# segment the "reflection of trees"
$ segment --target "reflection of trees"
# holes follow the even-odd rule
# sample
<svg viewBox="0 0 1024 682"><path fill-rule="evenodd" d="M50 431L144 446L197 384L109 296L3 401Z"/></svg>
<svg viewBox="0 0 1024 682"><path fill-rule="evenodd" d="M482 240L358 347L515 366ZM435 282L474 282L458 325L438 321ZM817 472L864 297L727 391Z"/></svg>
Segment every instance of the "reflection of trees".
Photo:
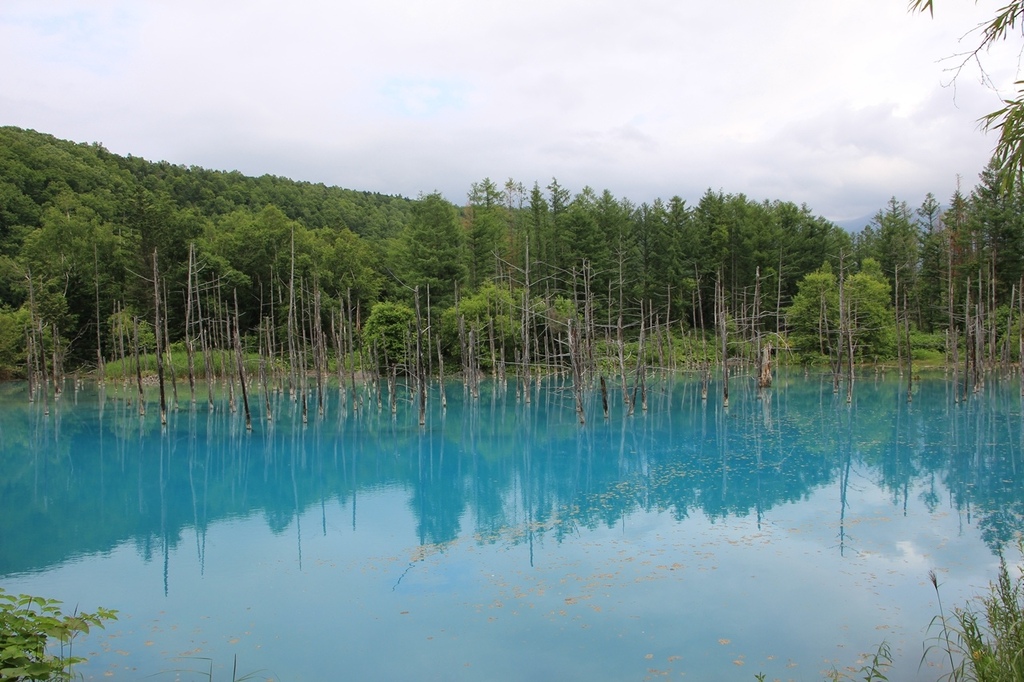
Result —
<svg viewBox="0 0 1024 682"><path fill-rule="evenodd" d="M948 438L952 452L944 480L951 493L957 509L973 518L981 529L983 540L995 551L1014 541L1014 536L1024 530L1024 491L1022 450L1021 445L1024 438L1019 391L1011 383L989 385L984 393L950 411Z"/></svg>
<svg viewBox="0 0 1024 682"><path fill-rule="evenodd" d="M679 404L674 413L649 414L644 421L617 425L627 433L623 440L645 444L644 449L631 452L630 466L610 471L610 480L603 481L574 505L576 520L582 525L593 525L598 519L611 526L631 511L669 511L678 520L699 512L713 519L733 515L761 514L766 509L783 502L798 500L813 488L829 481L835 461L823 460L818 453L795 442L797 425L780 419L771 408L752 395L737 399L743 393L732 391L730 409L725 409L716 401L701 401L696 384L679 391Z"/></svg>
<svg viewBox="0 0 1024 682"><path fill-rule="evenodd" d="M626 418L620 410L604 421L597 400L588 405L594 416L580 429L567 391L558 386L539 392L530 403L515 401L514 391L484 390L476 401L464 402L451 390L445 415L434 400L426 428L419 428L413 406L394 415L370 408L305 425L289 397L277 397L275 421L247 434L239 416L219 407L212 413L182 405L163 432L156 416L140 417L136 408L112 394L55 405L49 415L17 398L0 411L0 492L2 496L0 574L37 569L80 553L105 551L130 540L147 559L158 560L187 538L203 562L206 530L215 520L259 514L275 534L294 532L301 553L300 515L329 501L352 504L353 524L358 524L355 501L361 490L399 487L408 491L414 536L421 544L444 544L472 531L484 542L529 543L547 535L557 541L581 528L617 525L633 512L665 511L679 520L700 513L712 519L768 513L774 506L800 500L824 485L839 485L836 515L844 547L845 493L852 468L868 472L901 510L916 496L932 511L945 500L997 550L1024 528L1024 434L1017 386L992 382L983 393L959 405L943 382L921 382L911 405L894 380L859 381L851 405L833 394L831 382L780 377L773 389L759 397L741 381L733 382L730 409L700 398L699 383L682 379L651 382L649 411ZM313 525L313 532L329 532L325 523ZM621 406L621 396L611 395L611 404Z"/></svg>
<svg viewBox="0 0 1024 682"><path fill-rule="evenodd" d="M420 433L415 439L415 453L416 477L413 482L410 507L417 520L416 536L421 545L434 544L441 545L457 539L461 530L460 519L465 508L463 489L464 482L459 474L460 457L446 450L443 433Z"/></svg>

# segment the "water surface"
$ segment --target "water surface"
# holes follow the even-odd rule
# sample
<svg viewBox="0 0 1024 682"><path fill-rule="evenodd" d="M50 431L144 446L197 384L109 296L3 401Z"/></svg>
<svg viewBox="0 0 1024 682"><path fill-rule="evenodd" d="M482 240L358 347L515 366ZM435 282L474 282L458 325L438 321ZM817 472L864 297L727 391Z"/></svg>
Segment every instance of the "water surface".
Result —
<svg viewBox="0 0 1024 682"><path fill-rule="evenodd" d="M24 384L0 386L0 588L62 599L68 606L118 608L121 619L75 645L91 662L76 669L87 679L205 679L226 680L237 657L239 672L284 680L358 679L490 680L549 679L752 679L758 671L774 679L817 680L830 668L857 668L885 640L896 658L891 680L938 679L942 657L920 663L937 603L927 572L937 571L947 607L978 593L995 575L1000 550L1014 561L1024 502L1024 423L1018 382L994 380L965 404L941 378L920 383L910 404L897 378L866 377L857 382L852 405L824 377L792 375L759 396L747 378L732 379L729 409L722 408L715 383L706 403L690 377L651 378L647 410L627 415L620 392L611 391L609 419L602 416L599 394L587 394L587 424L579 425L569 388L555 379L533 387L528 403L513 384L484 383L477 399L448 383L445 410L434 387L423 428L407 388L400 386L396 412L365 389L360 410L336 388L328 392L322 418L311 391L308 420L288 393L270 395L272 421L266 421L264 395L252 394L253 430L221 400L212 412L182 395L162 428L153 394L144 417L122 387L67 389L59 401L29 403Z"/></svg>

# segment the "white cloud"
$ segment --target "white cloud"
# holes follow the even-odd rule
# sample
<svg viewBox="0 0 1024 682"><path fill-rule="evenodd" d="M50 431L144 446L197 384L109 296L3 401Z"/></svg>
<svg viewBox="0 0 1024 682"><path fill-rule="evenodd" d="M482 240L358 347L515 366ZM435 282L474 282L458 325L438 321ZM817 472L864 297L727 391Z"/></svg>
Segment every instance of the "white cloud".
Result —
<svg viewBox="0 0 1024 682"><path fill-rule="evenodd" d="M449 0L427 3L392 0L354 5L306 0L285 4L262 1L139 3L117 0L90 3L6 1L0 10L0 123L24 126L81 141L100 141L116 152L256 174L269 173L409 196L438 189L460 202L473 182L486 176L546 184L552 176L576 191L586 184L640 201L677 194L693 201L710 187L762 199L795 200L836 219L875 211L891 194L916 204L928 190L945 199L961 174L969 187L986 162L994 140L976 131L975 119L999 104L971 64L951 90L948 56L972 47L973 35L957 41L985 15L974 3L946 3L933 18L909 14L900 0L869 0L854 4L825 0L789 0L755 4L732 0L712 4L647 0L627 6L604 0L528 0L512 5L487 1ZM993 81L1005 87L1016 75L1015 45L1005 45L984 56Z"/></svg>

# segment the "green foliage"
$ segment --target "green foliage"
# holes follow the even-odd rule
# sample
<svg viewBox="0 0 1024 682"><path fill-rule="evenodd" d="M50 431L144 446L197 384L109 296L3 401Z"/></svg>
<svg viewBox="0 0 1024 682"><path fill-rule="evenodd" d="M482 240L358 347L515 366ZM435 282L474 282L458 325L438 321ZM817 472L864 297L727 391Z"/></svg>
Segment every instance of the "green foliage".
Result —
<svg viewBox="0 0 1024 682"><path fill-rule="evenodd" d="M363 340L367 347L377 353L378 361L381 369L388 369L409 364L408 350L415 319L415 312L406 305L393 302L382 302L374 304L363 329Z"/></svg>
<svg viewBox="0 0 1024 682"><path fill-rule="evenodd" d="M936 652L949 662L952 671L945 677L955 682L971 680L978 682L1018 682L1024 679L1024 569L1018 567L1016 577L1011 576L1005 557L1001 557L996 580L990 583L987 592L975 598L962 607L955 607L949 616L943 609L939 584L935 571L929 571L929 577L938 598L939 613L932 621L930 629L937 631L925 651L922 661ZM831 681L861 679L867 682L881 682L887 680L885 673L891 666L891 648L884 641L865 664L851 675L834 669L827 676ZM1018 551L1024 551L1024 541L1018 541ZM762 672L754 676L759 680L766 679Z"/></svg>
<svg viewBox="0 0 1024 682"><path fill-rule="evenodd" d="M514 313L517 309L511 293L506 289L498 288L494 283L487 283L476 294L461 299L457 305L446 309L441 316L441 334L442 344L452 358L461 359L461 348L459 340L459 316L465 319L464 331L467 335L473 330L476 341L476 354L483 368L490 369L490 338L492 326L497 355L503 347L506 359L511 359L519 342L520 323Z"/></svg>
<svg viewBox="0 0 1024 682"><path fill-rule="evenodd" d="M861 271L849 276L846 281L846 294L850 311L850 323L854 340L855 353L861 357L875 360L892 357L895 345L895 319L889 296L889 284L872 261L866 260L862 265Z"/></svg>
<svg viewBox="0 0 1024 682"><path fill-rule="evenodd" d="M892 660L892 654L890 645L883 641L877 649L859 669L850 669L843 671L833 668L825 674L827 680L834 682L839 682L843 680L863 680L863 682L887 682L888 678L885 673L891 668ZM764 682L767 678L764 673L756 673L754 677L759 682Z"/></svg>
<svg viewBox="0 0 1024 682"><path fill-rule="evenodd" d="M629 229L629 223L618 223L616 231L611 235L612 256L616 270L614 286L618 286L620 278L628 282L627 274L634 263L638 271L638 293L642 299L665 305L672 299L677 310L690 307L689 290L685 290L677 283L685 279L693 280L691 274L680 259L684 246L681 242L681 237L689 218L684 201L676 196L666 206L659 198L651 204L643 203L636 210L632 218L634 229ZM627 299L631 293L628 287L624 293Z"/></svg>
<svg viewBox="0 0 1024 682"><path fill-rule="evenodd" d="M979 682L1014 682L1024 679L1024 574L1019 568L1017 577L1011 578L1005 559L1001 557L996 582L990 583L988 591L963 607L956 607L950 617L942 612L940 599L940 614L933 620L932 627L938 627L940 632L935 639L935 645L947 655L953 668L949 678L953 680L975 680ZM933 571L928 574L938 595L939 587Z"/></svg>
<svg viewBox="0 0 1024 682"><path fill-rule="evenodd" d="M117 313L111 314L107 319L108 347L115 348L124 348L126 355L131 355L137 340L139 353L155 350L156 346L156 339L153 327L149 321L140 318L137 322L138 335L136 339L136 315L131 310L123 310Z"/></svg>
<svg viewBox="0 0 1024 682"><path fill-rule="evenodd" d="M840 330L839 281L827 264L803 278L798 287L798 292L786 313L791 345L805 363L836 355L841 349ZM878 263L869 258L864 261L861 271L845 277L844 288L850 328L854 343L854 354L863 359L877 359L890 357L894 351L895 323L889 297L889 285L880 270Z"/></svg>
<svg viewBox="0 0 1024 682"><path fill-rule="evenodd" d="M1019 283L1024 270L1024 187L1017 186L1013 191L1007 191L1000 183L998 172L991 164L980 174L979 183L970 194L970 208L965 227L973 245L971 262L991 269L998 295L1003 300L1008 300L1011 288Z"/></svg>
<svg viewBox="0 0 1024 682"><path fill-rule="evenodd" d="M95 362L96 328L120 305L151 319L153 288L151 280L153 250L158 250L161 276L168 294L165 304L172 339L182 336L189 244L195 243L200 280L205 292L216 281L228 299L238 289L242 325L254 328L264 317L260 306L282 291L289 278L292 230L296 236L297 282L318 283L337 300L351 289L353 304L367 309L378 296L384 263L367 245L367 237L382 241L397 236L409 220L411 200L265 176L260 178L114 155L99 145L77 144L27 130L0 126L0 306L17 310L28 298L29 272L45 326L56 325L69 342L70 363Z"/></svg>
<svg viewBox="0 0 1024 682"><path fill-rule="evenodd" d="M6 368L12 368L6 371L11 371L25 362L25 346L26 332L31 324L29 311L24 308L13 310L0 307L0 379L4 378Z"/></svg>
<svg viewBox="0 0 1024 682"><path fill-rule="evenodd" d="M804 277L798 285L798 292L786 313L787 324L790 330L789 339L791 345L801 359L807 363L830 354L838 342L837 336L839 327L838 304L838 288L836 276L832 272L830 266L825 265Z"/></svg>
<svg viewBox="0 0 1024 682"><path fill-rule="evenodd" d="M862 666L851 674L834 669L828 673L827 678L833 682L844 680L860 679L864 682L887 682L888 678L884 673L891 667L892 659L891 648L889 644L883 641L876 650Z"/></svg>
<svg viewBox="0 0 1024 682"><path fill-rule="evenodd" d="M938 332L929 333L912 328L910 336L914 363L936 366L942 365L946 359L946 335Z"/></svg>
<svg viewBox="0 0 1024 682"><path fill-rule="evenodd" d="M912 286L916 280L920 235L917 225L907 204L891 197L884 210L879 210L872 220L871 228L875 237L859 255L862 262L867 258L874 258L881 267L881 272L895 288L898 281L901 293Z"/></svg>
<svg viewBox="0 0 1024 682"><path fill-rule="evenodd" d="M469 252L469 282L471 287L477 287L494 276L499 259L507 256L503 235L503 226L508 224L507 210L500 203L501 195L498 187L490 178L486 178L479 183L472 183L466 215Z"/></svg>
<svg viewBox="0 0 1024 682"><path fill-rule="evenodd" d="M260 303L270 298L272 291L286 290L292 280L293 262L296 293L300 290L301 282L311 282L319 277L319 262L325 249L316 235L299 222L290 220L278 207L268 205L257 213L237 210L220 218L209 230L200 245L203 253L211 257L209 261L221 279L229 296L236 290L246 320L260 320Z"/></svg>
<svg viewBox="0 0 1024 682"><path fill-rule="evenodd" d="M236 292L242 333L251 332L269 317L283 330L290 302L309 312L311 291L320 292L323 320L351 319L358 329L370 308L380 300L406 301L415 286L434 311L448 309L461 292L527 288L539 315L531 333L560 332L588 294L592 321L637 330L641 308L673 329L710 329L714 319L716 286L720 285L738 337L753 338L756 333L787 333L805 362L834 354L838 341L838 303L819 269L827 263L836 277L844 253L846 282L857 355L863 360L887 358L894 348L893 304L923 331L938 332L962 322L969 281L972 301L994 299L995 307L1016 308L1024 265L1024 191L1005 192L994 164L967 198L956 193L946 213L930 194L915 212L894 196L856 239L807 207L709 190L692 206L678 197L639 204L587 187L575 194L552 179L545 189L536 182L530 192L511 178L501 186L487 178L472 185L467 205L459 210L436 191L415 201L265 176L257 178L114 155L98 145L75 144L30 131L0 126L0 310L16 311L29 301L47 339L57 332L68 368L95 363L98 342L109 359L116 347L107 320L119 309L153 322L152 262L157 249L170 343L184 338L190 247L195 246L195 277L204 323L222 321ZM21 370L20 342L9 328L0 334L0 371ZM985 342L1007 340L1006 318L985 317ZM494 318L505 352L520 324L513 313L508 320ZM568 302L568 310L544 310L558 300ZM984 349L988 360L1003 351L1003 345ZM889 289L888 301L881 300L879 282ZM450 324L444 343L453 350Z"/></svg>
<svg viewBox="0 0 1024 682"><path fill-rule="evenodd" d="M194 357L194 368L196 379L203 380L216 377L216 373L223 367L233 365L236 361L234 350L214 350L210 352L211 364L214 371L214 377L206 377L206 357L202 351L196 351ZM177 343L172 345L171 352L163 354L165 376L173 372L178 381L182 381L188 371L188 353ZM135 362L130 354L122 365L121 359L111 360L105 363L104 367L106 380L117 379L135 374ZM139 361L141 374L145 377L156 373L156 356L151 350L140 355ZM261 358L256 352L244 351L244 366L249 377L256 376L261 365ZM252 338L247 338L242 341L243 347L252 345Z"/></svg>
<svg viewBox="0 0 1024 682"><path fill-rule="evenodd" d="M86 635L94 627L103 628L106 621L116 620L116 611L100 608L94 613L79 613L63 614L60 601L25 595L12 595L0 588L0 678L15 680L72 680L72 667L86 659L72 655L72 644L78 635ZM56 653L50 653L56 647Z"/></svg>
<svg viewBox="0 0 1024 682"><path fill-rule="evenodd" d="M438 193L433 193L420 198L414 206L412 218L401 239L401 250L404 279L408 287L419 286L424 294L429 287L432 304L444 307L454 302L456 287L463 283L467 274L465 259L464 235L458 224L454 207Z"/></svg>
<svg viewBox="0 0 1024 682"><path fill-rule="evenodd" d="M373 266L377 259L368 243L349 229L341 229L334 236L332 241L325 245L324 263L321 269L320 281L325 288L336 293L339 299L347 300L350 291L353 304L368 308L377 300L382 288L382 275Z"/></svg>

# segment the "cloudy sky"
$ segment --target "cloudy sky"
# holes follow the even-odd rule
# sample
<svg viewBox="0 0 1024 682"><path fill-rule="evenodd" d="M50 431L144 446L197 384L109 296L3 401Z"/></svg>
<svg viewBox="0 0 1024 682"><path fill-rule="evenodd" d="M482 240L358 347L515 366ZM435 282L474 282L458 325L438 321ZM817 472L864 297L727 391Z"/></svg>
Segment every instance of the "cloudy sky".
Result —
<svg viewBox="0 0 1024 682"><path fill-rule="evenodd" d="M463 203L471 183L486 177L547 185L553 177L574 192L586 185L639 202L678 195L693 203L708 189L808 204L815 212L839 221L875 213L892 195L917 207L928 191L947 201L958 181L969 190L989 158L995 136L980 132L975 121L1011 92L1020 45L1004 45L982 56L994 89L971 64L951 86L954 55L975 47L977 34L968 32L987 16L969 0L937 0L936 17L908 14L906 0L619 0L419 0L288 0L153 0L0 0L0 125L15 125L82 142L99 142L116 153L256 175L274 175L405 196L439 190L455 202Z"/></svg>

